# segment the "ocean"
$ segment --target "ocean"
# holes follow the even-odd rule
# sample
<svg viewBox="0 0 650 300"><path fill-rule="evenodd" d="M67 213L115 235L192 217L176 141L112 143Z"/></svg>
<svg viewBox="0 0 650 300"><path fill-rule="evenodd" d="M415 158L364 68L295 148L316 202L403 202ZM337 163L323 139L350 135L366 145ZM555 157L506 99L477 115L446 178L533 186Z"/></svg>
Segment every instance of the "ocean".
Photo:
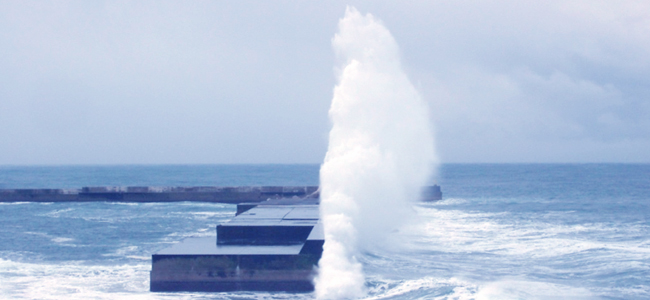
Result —
<svg viewBox="0 0 650 300"><path fill-rule="evenodd" d="M443 201L413 204L417 219L404 228L391 234L399 237L400 244L364 251L359 258L365 268L367 299L650 299L650 164L443 164L434 181L442 186ZM313 294L261 293L152 293L148 291L151 254L188 237L216 235L214 226L231 218L236 210L234 205L201 203L21 203L0 203L0 298L12 299L314 299ZM317 185L319 165L183 165L177 166L68 166L36 167L0 166L0 188L79 188L85 186L174 186Z"/></svg>

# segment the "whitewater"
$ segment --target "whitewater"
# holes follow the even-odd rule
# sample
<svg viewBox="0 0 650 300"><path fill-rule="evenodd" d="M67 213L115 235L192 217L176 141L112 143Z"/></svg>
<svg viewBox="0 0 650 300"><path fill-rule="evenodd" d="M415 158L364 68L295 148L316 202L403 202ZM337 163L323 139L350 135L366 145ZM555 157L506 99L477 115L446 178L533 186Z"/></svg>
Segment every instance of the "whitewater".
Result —
<svg viewBox="0 0 650 300"><path fill-rule="evenodd" d="M399 250L379 248L361 251L358 257L366 278L364 299L650 299L650 164L441 164L438 178L444 194L443 201L413 205L421 225L401 233L407 237ZM315 299L315 294L255 293L149 293L150 255L187 237L216 235L215 226L230 219L235 213L235 206L220 204L190 203L152 203L132 204L103 203L3 203L0 207L0 298L13 299ZM198 166L0 167L0 188L31 187L76 187L88 185L121 185L131 180L140 185L178 185L182 183L194 185L314 185L318 183L320 165L217 165Z"/></svg>
<svg viewBox="0 0 650 300"><path fill-rule="evenodd" d="M380 21L370 14L363 15L352 7L348 7L344 17L339 22L339 31L332 40L334 49L342 63L329 114L332 125L327 153L320 171L320 213L325 235L325 243L315 283L317 297L321 299L349 299L361 297L366 293L364 285L365 280L362 267L357 258L360 250L383 247L393 235L389 233L399 229L412 215L411 204L418 200L421 187L425 186L435 162L435 155L428 107L418 94L401 68L397 43Z"/></svg>

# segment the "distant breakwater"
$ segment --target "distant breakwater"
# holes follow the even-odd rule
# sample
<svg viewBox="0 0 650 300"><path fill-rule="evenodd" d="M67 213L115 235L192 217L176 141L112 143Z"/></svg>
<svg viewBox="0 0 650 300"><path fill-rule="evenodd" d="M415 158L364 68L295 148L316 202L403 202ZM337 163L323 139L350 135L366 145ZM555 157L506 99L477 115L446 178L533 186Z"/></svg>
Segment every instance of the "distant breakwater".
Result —
<svg viewBox="0 0 650 300"><path fill-rule="evenodd" d="M228 186L170 187L144 186L131 186L129 187L85 187L78 189L0 189L0 202L101 202L101 201L142 203L147 202L181 202L185 201L198 202L227 203L233 204L261 202L270 199L301 197L319 198L318 186ZM422 188L421 201L436 201L442 199L442 193L439 185L435 185Z"/></svg>
<svg viewBox="0 0 650 300"><path fill-rule="evenodd" d="M139 186L137 187L84 187L80 189L0 189L0 202L97 202L102 201L125 202L177 202L188 201L199 202L230 203L234 204L248 202L260 202L272 198L283 198L312 196L317 197L318 186L247 186L225 187L212 186L198 187L163 187Z"/></svg>

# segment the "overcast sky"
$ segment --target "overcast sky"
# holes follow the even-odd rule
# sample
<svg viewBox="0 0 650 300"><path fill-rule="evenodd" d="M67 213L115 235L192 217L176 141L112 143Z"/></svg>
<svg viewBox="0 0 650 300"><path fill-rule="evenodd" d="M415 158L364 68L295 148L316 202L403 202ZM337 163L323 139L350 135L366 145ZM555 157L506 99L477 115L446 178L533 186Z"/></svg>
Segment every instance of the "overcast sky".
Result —
<svg viewBox="0 0 650 300"><path fill-rule="evenodd" d="M0 1L0 164L153 164L218 163L321 163L326 152L329 124L327 113L336 81L331 41L347 4L381 19L399 43L405 71L430 106L436 133L436 146L441 162L650 162L650 1L407 1L239 1Z"/></svg>

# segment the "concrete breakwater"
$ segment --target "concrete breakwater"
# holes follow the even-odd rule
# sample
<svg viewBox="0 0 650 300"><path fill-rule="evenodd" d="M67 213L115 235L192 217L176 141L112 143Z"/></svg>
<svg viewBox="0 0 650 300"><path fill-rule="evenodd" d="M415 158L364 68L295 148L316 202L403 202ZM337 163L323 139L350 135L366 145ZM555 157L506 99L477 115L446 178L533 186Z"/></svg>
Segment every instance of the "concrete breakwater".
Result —
<svg viewBox="0 0 650 300"><path fill-rule="evenodd" d="M259 202L275 198L305 197L313 194L318 190L318 186L248 186L226 187L213 186L197 187L84 187L80 189L0 189L0 202L91 202L104 201L127 202L179 202L183 201L228 203Z"/></svg>
<svg viewBox="0 0 650 300"><path fill-rule="evenodd" d="M234 186L229 187L219 186L179 187L130 186L132 187L84 187L80 189L0 189L0 202L97 202L102 201L125 202L179 202L186 201L224 203L236 204L241 203L254 203L264 201L268 199L289 198L297 197L302 198L307 197L318 198L318 186ZM434 201L442 199L442 194L439 185L423 187L420 201Z"/></svg>

